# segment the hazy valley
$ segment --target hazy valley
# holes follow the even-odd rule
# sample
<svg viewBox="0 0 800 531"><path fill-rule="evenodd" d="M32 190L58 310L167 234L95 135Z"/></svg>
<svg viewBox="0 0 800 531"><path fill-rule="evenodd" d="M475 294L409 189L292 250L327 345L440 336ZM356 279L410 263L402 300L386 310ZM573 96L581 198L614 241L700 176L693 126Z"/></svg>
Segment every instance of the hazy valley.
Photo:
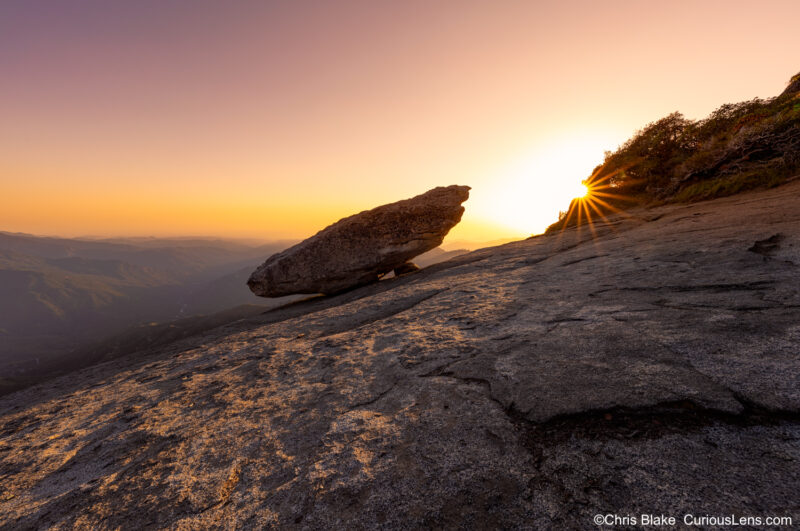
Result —
<svg viewBox="0 0 800 531"><path fill-rule="evenodd" d="M290 245L287 241L252 246L225 240L139 238L104 240L50 238L0 232L0 394L36 381L46 374L69 370L155 343L167 341L213 324L221 324L278 306L298 297L267 299L254 296L245 283L250 273L266 257ZM446 252L437 249L418 260L425 265L459 254L464 251Z"/></svg>

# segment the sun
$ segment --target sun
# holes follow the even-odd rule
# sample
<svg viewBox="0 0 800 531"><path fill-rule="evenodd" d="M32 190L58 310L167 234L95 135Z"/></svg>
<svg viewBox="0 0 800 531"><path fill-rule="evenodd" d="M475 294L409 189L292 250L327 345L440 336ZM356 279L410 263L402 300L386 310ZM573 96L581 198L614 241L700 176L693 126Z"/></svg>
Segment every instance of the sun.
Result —
<svg viewBox="0 0 800 531"><path fill-rule="evenodd" d="M574 188L573 193L573 198L577 199L581 199L585 198L590 195L590 190L588 186L584 183L577 183Z"/></svg>
<svg viewBox="0 0 800 531"><path fill-rule="evenodd" d="M635 204L635 198L620 194L620 190L614 185L614 178L619 172L603 173L603 166L598 166L589 178L581 183L580 188L576 187L568 211L559 213L559 221L549 227L548 231L560 228L560 235L569 227L575 227L580 238L581 226L588 226L593 238L597 238L596 223L605 224L610 224L608 216L612 215L631 216L625 211L624 204Z"/></svg>
<svg viewBox="0 0 800 531"><path fill-rule="evenodd" d="M597 210L607 213L610 209L605 203L611 190L607 181L599 181L594 173L603 162L608 149L618 144L627 132L588 129L558 133L520 150L513 156L485 168L482 176L470 181L473 191L464 217L470 227L486 227L481 232L481 239L521 238L543 233L569 213L572 218L569 223L576 224L579 204L582 222L588 218L587 211L593 220L600 218ZM457 236L466 240L477 239L477 229L462 226L454 229Z"/></svg>
<svg viewBox="0 0 800 531"><path fill-rule="evenodd" d="M543 233L548 227L559 219L559 213L568 208L574 198L590 198L589 179L593 168L603 161L605 150L616 143L612 134L572 132L552 138L533 147L493 170L484 181L475 183L467 211L471 217L483 220L494 227L505 227L508 235L523 236Z"/></svg>

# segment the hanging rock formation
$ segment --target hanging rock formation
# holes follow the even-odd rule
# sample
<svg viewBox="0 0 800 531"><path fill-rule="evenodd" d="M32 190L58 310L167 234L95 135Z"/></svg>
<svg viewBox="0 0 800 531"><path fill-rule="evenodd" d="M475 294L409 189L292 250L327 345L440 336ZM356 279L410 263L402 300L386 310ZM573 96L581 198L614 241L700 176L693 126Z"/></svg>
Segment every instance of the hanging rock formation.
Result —
<svg viewBox="0 0 800 531"><path fill-rule="evenodd" d="M397 268L401 268L411 259L440 245L448 231L459 222L464 211L462 203L468 199L470 187L453 185L446 187L438 187L416 197L385 205L344 218L302 242L271 257L254 272L248 281L249 288L259 296L276 297L298 293L322 293L329 294L377 281L381 276Z"/></svg>

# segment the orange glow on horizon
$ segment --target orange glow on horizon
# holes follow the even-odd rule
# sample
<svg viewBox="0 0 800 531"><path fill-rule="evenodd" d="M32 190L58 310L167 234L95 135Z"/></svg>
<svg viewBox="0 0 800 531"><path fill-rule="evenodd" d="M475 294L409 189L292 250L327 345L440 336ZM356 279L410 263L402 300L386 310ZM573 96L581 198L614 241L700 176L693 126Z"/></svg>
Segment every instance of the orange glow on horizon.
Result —
<svg viewBox="0 0 800 531"><path fill-rule="evenodd" d="M444 4L339 2L335 5L255 2L228 9L214 3L144 1L127 3L15 3L0 16L0 112L6 127L0 127L0 230L64 236L185 235L274 239L306 237L346 215L425 192L436 186L459 184L472 186L464 217L447 240L495 241L543 232L581 191L574 190L603 158L645 124L680 109L689 118L702 118L721 104L777 95L797 69L796 58L773 50L800 49L800 4L787 2L771 10L744 0L731 0L723 10L713 3L631 3L609 6L588 1L493 3L467 2L456 9ZM715 43L698 55L696 42Z"/></svg>

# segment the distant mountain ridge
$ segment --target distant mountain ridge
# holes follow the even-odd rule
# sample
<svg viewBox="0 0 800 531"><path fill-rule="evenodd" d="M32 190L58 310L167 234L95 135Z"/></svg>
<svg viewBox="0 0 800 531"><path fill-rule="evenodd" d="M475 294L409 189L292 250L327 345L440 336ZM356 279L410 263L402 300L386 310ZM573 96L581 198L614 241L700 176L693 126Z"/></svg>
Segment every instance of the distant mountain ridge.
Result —
<svg viewBox="0 0 800 531"><path fill-rule="evenodd" d="M43 258L71 258L78 257L86 259L116 260L169 273L183 279L191 277L210 278L229 271L231 263L255 263L267 254L273 253L291 244L291 241L279 241L258 246L251 246L219 240L179 240L139 239L89 240L46 237L0 232L0 249Z"/></svg>

